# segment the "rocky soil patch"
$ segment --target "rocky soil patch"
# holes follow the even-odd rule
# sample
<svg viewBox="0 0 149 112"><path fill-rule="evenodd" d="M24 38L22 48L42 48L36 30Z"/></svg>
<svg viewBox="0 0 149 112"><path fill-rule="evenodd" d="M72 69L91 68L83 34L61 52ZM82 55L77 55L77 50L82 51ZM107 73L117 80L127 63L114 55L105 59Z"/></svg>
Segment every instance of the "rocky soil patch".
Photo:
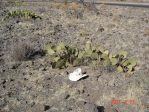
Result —
<svg viewBox="0 0 149 112"><path fill-rule="evenodd" d="M98 12L91 7L85 7L80 4L73 3L68 5L56 3L26 3L24 4L18 4L17 6L6 4L0 6L0 58L0 111L5 112L84 112L143 112L149 108L149 40L149 11L147 8L127 7L97 5ZM111 52L115 54L118 50L123 49L129 53L129 57L136 57L139 62L139 64L134 74L130 78L124 73L119 73L115 71L110 67L98 66L78 66L90 76L83 80L76 82L71 82L68 78L68 74L74 71L78 67L69 67L65 69L52 69L50 58L44 51L45 44L52 43L64 42L69 45L77 44L79 46L83 46L88 39L92 40L93 44L103 46ZM10 10L30 10L36 13L42 17L42 19L31 19L27 20L22 18L10 18L4 21L2 21ZM112 104L112 99L124 101L125 100L134 100L136 104L128 104L122 103L116 104Z"/></svg>

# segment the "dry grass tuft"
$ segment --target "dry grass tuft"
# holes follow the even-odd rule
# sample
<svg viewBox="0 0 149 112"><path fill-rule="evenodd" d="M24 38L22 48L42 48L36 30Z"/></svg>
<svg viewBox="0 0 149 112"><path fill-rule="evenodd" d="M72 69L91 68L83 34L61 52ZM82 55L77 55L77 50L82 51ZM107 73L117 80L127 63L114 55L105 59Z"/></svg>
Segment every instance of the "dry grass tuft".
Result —
<svg viewBox="0 0 149 112"><path fill-rule="evenodd" d="M26 61L34 59L39 58L45 55L45 51L41 50L37 50L33 47L34 46L29 43L21 42L19 43L13 47L12 52L12 59L15 61Z"/></svg>

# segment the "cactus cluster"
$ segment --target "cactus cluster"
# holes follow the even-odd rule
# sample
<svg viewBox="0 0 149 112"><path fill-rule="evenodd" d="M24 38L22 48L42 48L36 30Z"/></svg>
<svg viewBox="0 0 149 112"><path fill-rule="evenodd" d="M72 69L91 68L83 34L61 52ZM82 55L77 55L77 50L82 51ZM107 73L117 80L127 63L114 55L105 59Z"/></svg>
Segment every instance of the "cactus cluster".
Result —
<svg viewBox="0 0 149 112"><path fill-rule="evenodd" d="M38 19L36 18L42 19L40 16L31 11L27 10L17 10L13 11L9 11L6 17L4 18L6 19L12 17L14 18L15 17L23 18L28 19Z"/></svg>
<svg viewBox="0 0 149 112"><path fill-rule="evenodd" d="M87 64L94 62L102 62L104 66L108 66L111 65L116 67L118 72L122 72L133 73L134 70L137 63L135 59L128 59L127 56L128 53L127 52L122 50L117 53L118 54L113 55L109 53L109 51L104 48L100 46L95 46L97 47L92 46L92 45L91 41L87 41L84 48L80 49L76 47L66 45L63 43L62 42L57 45L47 45L46 48L47 53L49 54L52 60L52 67L55 68L65 68L69 66L77 66Z"/></svg>

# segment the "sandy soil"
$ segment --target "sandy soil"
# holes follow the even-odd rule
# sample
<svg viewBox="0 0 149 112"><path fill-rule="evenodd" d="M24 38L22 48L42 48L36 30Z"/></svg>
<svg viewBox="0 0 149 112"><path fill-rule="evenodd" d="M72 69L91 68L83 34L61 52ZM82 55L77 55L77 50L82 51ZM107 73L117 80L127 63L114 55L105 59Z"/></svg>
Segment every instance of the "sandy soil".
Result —
<svg viewBox="0 0 149 112"><path fill-rule="evenodd" d="M146 8L109 6L99 5L96 8L91 6L87 7L73 3L66 6L64 4L46 3L28 3L24 4L18 4L17 6L13 6L10 4L1 4L0 17L0 85L0 111L3 112L78 112L146 112L149 107L149 10ZM119 49L123 49L129 52L129 57L136 57L139 63L135 72L131 77L127 77L127 74L114 71L113 68L100 66L96 67L88 66L80 66L85 73L89 74L89 77L83 80L76 82L71 82L68 78L68 74L77 68L71 67L62 70L56 69L52 69L50 61L50 57L42 52L45 45L51 42L56 43L62 41L68 44L78 44L78 46L83 46L87 39L91 39L94 44L103 46L111 52L116 53ZM16 10L19 9L26 9L31 10L40 15L41 15L42 19L32 20L27 20L16 18L10 18L2 22L2 20L6 15L9 10ZM116 104L112 104L113 99L122 101L129 100L133 100L135 104L128 104L122 103ZM27 51L25 46L28 46L34 53L27 61L25 58L25 54Z"/></svg>

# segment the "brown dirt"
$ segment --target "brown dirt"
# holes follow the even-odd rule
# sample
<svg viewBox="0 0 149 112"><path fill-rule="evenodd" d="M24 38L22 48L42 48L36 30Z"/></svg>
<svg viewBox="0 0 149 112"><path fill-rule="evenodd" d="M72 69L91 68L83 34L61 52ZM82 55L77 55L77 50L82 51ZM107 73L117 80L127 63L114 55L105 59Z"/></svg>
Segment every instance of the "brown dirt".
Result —
<svg viewBox="0 0 149 112"><path fill-rule="evenodd" d="M0 111L5 112L45 112L43 111L52 112L147 112L147 108L149 107L149 43L149 11L147 8L127 7L110 6L100 5L97 6L98 12L92 7L85 7L80 4L76 4L74 3L67 5L55 3L28 3L24 4L18 4L16 7L9 4L1 5L0 16L0 20L4 18L9 10L24 9L31 10L42 16L42 20L39 19L35 20L27 20L16 18L10 18L5 21L0 21L0 90ZM62 41L68 44L78 44L78 46L83 46L87 39L91 39L94 44L103 46L115 54L119 49L123 49L129 52L129 57L136 57L139 63L135 73L131 77L127 77L127 74L123 73L118 73L110 67L106 67L100 66L96 67L88 66L80 66L89 76L88 78L75 82L70 82L67 75L77 68L71 67L62 70L56 69L52 69L49 57L48 55L43 53L42 50L47 43L51 42L56 43ZM125 100L134 100L136 104L123 104L125 103L115 104L111 103L113 99L124 101Z"/></svg>

